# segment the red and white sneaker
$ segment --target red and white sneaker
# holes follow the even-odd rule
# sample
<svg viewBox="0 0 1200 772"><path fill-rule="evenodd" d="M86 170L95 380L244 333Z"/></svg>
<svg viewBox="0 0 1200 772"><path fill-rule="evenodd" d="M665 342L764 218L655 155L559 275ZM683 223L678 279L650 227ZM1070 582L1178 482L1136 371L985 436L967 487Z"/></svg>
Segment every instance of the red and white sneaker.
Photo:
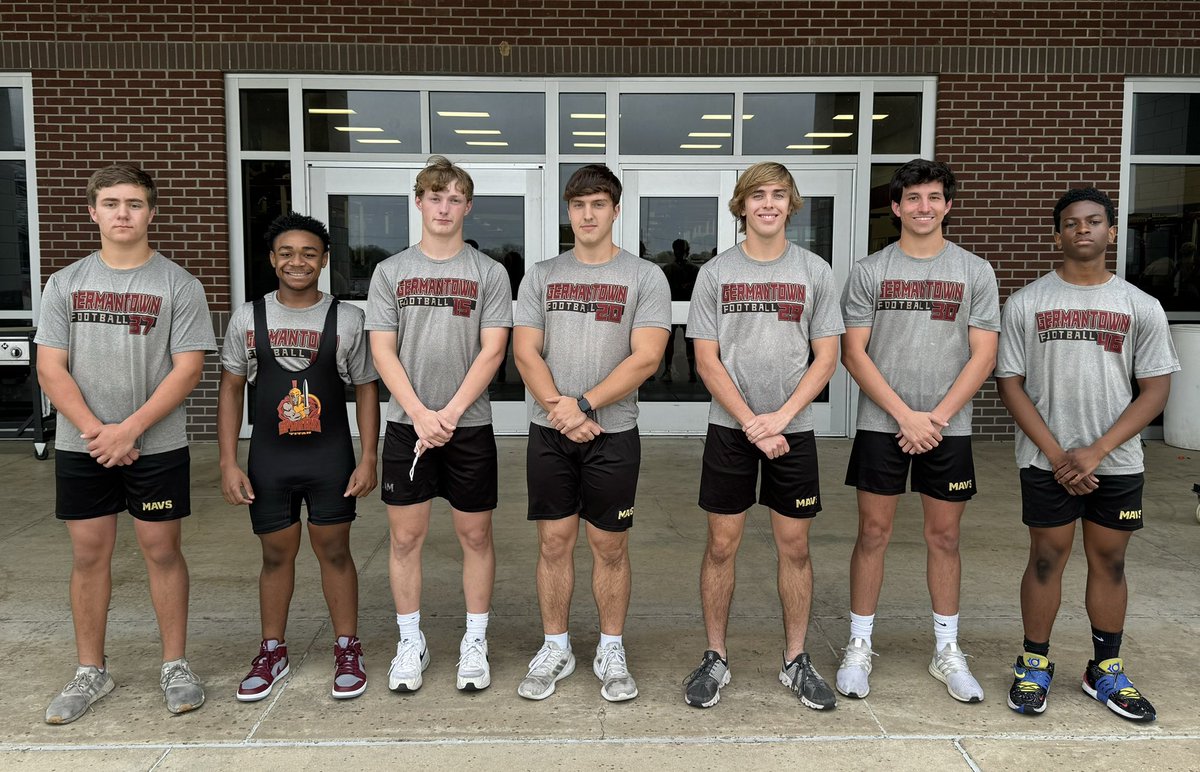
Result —
<svg viewBox="0 0 1200 772"><path fill-rule="evenodd" d="M240 683L236 696L239 701L250 702L262 700L270 694L275 682L289 673L289 663L286 643L280 642L273 651L268 650L268 641L264 640L261 644L259 653L252 662L251 669Z"/></svg>
<svg viewBox="0 0 1200 772"><path fill-rule="evenodd" d="M348 699L360 696L366 689L367 681L364 664L364 658L361 643L357 636L339 638L335 643L334 651L335 665L335 674L331 697L337 699Z"/></svg>

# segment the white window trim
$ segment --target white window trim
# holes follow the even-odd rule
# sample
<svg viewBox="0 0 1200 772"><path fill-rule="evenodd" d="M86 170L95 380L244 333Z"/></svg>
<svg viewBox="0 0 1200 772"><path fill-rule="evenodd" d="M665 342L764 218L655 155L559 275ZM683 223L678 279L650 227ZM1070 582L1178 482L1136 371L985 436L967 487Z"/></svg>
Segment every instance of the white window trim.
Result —
<svg viewBox="0 0 1200 772"><path fill-rule="evenodd" d="M39 317L42 272L40 246L40 228L38 202L38 181L37 177L32 74L28 73L0 73L0 88L21 88L25 144L24 151L0 151L0 160L15 160L24 162L27 188L27 218L28 226L31 293L31 309L0 310L0 321L26 322L35 326Z"/></svg>

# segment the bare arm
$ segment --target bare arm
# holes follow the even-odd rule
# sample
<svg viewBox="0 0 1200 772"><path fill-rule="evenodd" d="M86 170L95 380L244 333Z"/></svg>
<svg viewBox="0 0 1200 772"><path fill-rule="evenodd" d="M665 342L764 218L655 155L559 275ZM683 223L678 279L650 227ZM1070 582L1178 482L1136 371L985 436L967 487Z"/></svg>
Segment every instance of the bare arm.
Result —
<svg viewBox="0 0 1200 772"><path fill-rule="evenodd" d="M374 380L368 383L354 385L355 395L356 415L360 437L361 453L359 461L349 481L344 497L364 497L377 486L377 453L380 430L380 415L378 385Z"/></svg>
<svg viewBox="0 0 1200 772"><path fill-rule="evenodd" d="M849 327L842 337L842 362L862 390L897 422L900 428L899 437L913 449L908 452L925 452L937 446L941 438L940 429L947 424L928 413L913 411L893 390L868 354L867 349L872 330L868 327Z"/></svg>
<svg viewBox="0 0 1200 772"><path fill-rule="evenodd" d="M206 351L183 351L172 356L172 369L141 407L119 424L102 425L90 432L84 432L83 437L89 440L88 447L90 455L103 465L109 467L125 463L135 449L135 445L144 432L160 421L183 403L199 383L202 372Z"/></svg>
<svg viewBox="0 0 1200 772"><path fill-rule="evenodd" d="M526 387L537 402L548 411L552 409L555 401L560 396L552 375L543 358L544 330L532 327L516 326L513 329L513 354L519 372Z"/></svg>
<svg viewBox="0 0 1200 772"><path fill-rule="evenodd" d="M787 426L803 408L810 404L828 383L836 367L838 348L838 336L830 336L813 340L810 343L814 358L792 394L778 410L756 416L743 427L749 439L754 442L764 438L781 434Z"/></svg>
<svg viewBox="0 0 1200 772"><path fill-rule="evenodd" d="M996 377L997 387L1001 400L1021 430L1038 448L1047 458L1055 471L1065 464L1066 453L1052 433L1024 388L1025 376ZM1092 475L1088 475L1077 483L1064 485L1072 495L1083 494L1096 489L1098 480Z"/></svg>
<svg viewBox="0 0 1200 772"><path fill-rule="evenodd" d="M38 351L37 375L40 387L58 411L83 432L87 433L101 426L101 422L89 408L69 369L69 354L68 350L39 345Z"/></svg>
<svg viewBox="0 0 1200 772"><path fill-rule="evenodd" d="M222 480L221 485L224 498L231 505L249 504L254 499L254 493L247 476L240 467L237 460L237 444L242 422L246 377L222 368L219 388L217 418L219 464Z"/></svg>
<svg viewBox="0 0 1200 772"><path fill-rule="evenodd" d="M376 370L389 390L412 420L414 428L419 438L433 448L441 446L448 442L453 432L453 426L444 426L436 412L426 407L417 396L397 353L397 333L389 330L370 330L369 335L371 352Z"/></svg>
<svg viewBox="0 0 1200 772"><path fill-rule="evenodd" d="M630 337L631 353L614 368L600 383L588 390L583 395L595 409L615 403L637 390L655 371L662 359L669 334L668 330L655 327L634 328ZM587 418L579 408L575 397L558 397L549 411L548 420L563 433L567 433L582 424Z"/></svg>
<svg viewBox="0 0 1200 772"><path fill-rule="evenodd" d="M1169 394L1170 374L1137 379L1139 394L1124 410L1110 429L1092 444L1084 448L1067 449L1064 463L1055 469L1056 480L1065 485L1072 485L1092 475L1097 467L1109 453L1142 431L1164 408Z"/></svg>
<svg viewBox="0 0 1200 772"><path fill-rule="evenodd" d="M714 399L744 428L755 416L737 388L720 359L720 348L717 340L694 339L696 369L703 383Z"/></svg>
<svg viewBox="0 0 1200 772"><path fill-rule="evenodd" d="M947 422L968 403L995 369L999 333L974 327L968 327L968 340L970 356L949 390L932 413Z"/></svg>
<svg viewBox="0 0 1200 772"><path fill-rule="evenodd" d="M481 349L468 370L461 385L446 406L437 412L442 418L444 422L456 427L463 414L480 396L487 388L505 355L509 331L506 327L492 327L480 329Z"/></svg>

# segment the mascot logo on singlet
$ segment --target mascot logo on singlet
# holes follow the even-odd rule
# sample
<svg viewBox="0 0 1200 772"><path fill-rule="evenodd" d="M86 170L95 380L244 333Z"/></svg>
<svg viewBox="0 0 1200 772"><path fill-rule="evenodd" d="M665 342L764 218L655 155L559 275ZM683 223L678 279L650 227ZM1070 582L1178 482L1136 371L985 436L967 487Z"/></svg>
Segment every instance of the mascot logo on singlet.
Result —
<svg viewBox="0 0 1200 772"><path fill-rule="evenodd" d="M317 396L309 393L307 380L304 381L302 388L298 387L297 381L292 379L292 387L284 399L278 404L279 434L308 434L321 431L320 417L321 413L321 402Z"/></svg>

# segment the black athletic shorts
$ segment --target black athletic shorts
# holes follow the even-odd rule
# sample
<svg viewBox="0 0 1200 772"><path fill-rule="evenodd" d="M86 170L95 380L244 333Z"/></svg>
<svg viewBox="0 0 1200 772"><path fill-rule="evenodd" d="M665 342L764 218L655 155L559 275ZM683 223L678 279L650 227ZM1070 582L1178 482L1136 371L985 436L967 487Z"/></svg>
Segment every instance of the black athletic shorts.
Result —
<svg viewBox="0 0 1200 772"><path fill-rule="evenodd" d="M791 448L786 454L772 460L749 441L742 430L710 424L705 442L699 499L699 507L713 514L742 514L755 502L755 487L761 467L762 479L757 502L782 515L799 518L812 518L821 510L818 467L814 433L810 431L783 435Z"/></svg>
<svg viewBox="0 0 1200 772"><path fill-rule="evenodd" d="M1071 523L1081 518L1115 530L1133 531L1143 528L1142 501L1144 477L1142 473L1123 475L1097 475L1100 487L1088 494L1073 496L1055 480L1054 473L1034 467L1027 467L1020 470L1022 497L1023 523L1030 527L1055 527Z"/></svg>
<svg viewBox="0 0 1200 772"><path fill-rule="evenodd" d="M845 483L862 491L883 495L898 495L905 492L905 480L910 477L910 489L938 500L951 501L968 501L977 493L970 436L944 436L937 447L925 453L911 455L901 450L898 438L887 432L859 431L854 438Z"/></svg>
<svg viewBox="0 0 1200 772"><path fill-rule="evenodd" d="M453 508L462 512L484 512L494 510L498 499L498 477L497 450L492 426L459 427L445 446L423 450L415 468L413 479L409 479L417 436L413 425L388 421L386 429L382 461L381 497L386 505L405 506L426 502L437 496L446 499Z"/></svg>
<svg viewBox="0 0 1200 772"><path fill-rule="evenodd" d="M640 438L637 428L615 433L605 433L586 443L575 443L553 428L531 424L527 449L528 520L560 519L578 514L582 519L603 530L617 532L629 529L633 525L634 503L640 467Z"/></svg>
<svg viewBox="0 0 1200 772"><path fill-rule="evenodd" d="M133 464L105 468L87 453L59 450L55 454L56 492L56 512L59 520L82 520L128 511L137 519L147 521L171 521L190 515L190 455L187 446L176 450L140 456Z"/></svg>
<svg viewBox="0 0 1200 772"><path fill-rule="evenodd" d="M302 504L307 506L309 523L313 525L334 525L353 521L356 517L356 498L343 496L349 480L320 480L319 470L315 470L316 474L301 486L272 485L269 481L257 480L253 483L255 497L249 508L253 532L261 535L286 529L300 522Z"/></svg>

